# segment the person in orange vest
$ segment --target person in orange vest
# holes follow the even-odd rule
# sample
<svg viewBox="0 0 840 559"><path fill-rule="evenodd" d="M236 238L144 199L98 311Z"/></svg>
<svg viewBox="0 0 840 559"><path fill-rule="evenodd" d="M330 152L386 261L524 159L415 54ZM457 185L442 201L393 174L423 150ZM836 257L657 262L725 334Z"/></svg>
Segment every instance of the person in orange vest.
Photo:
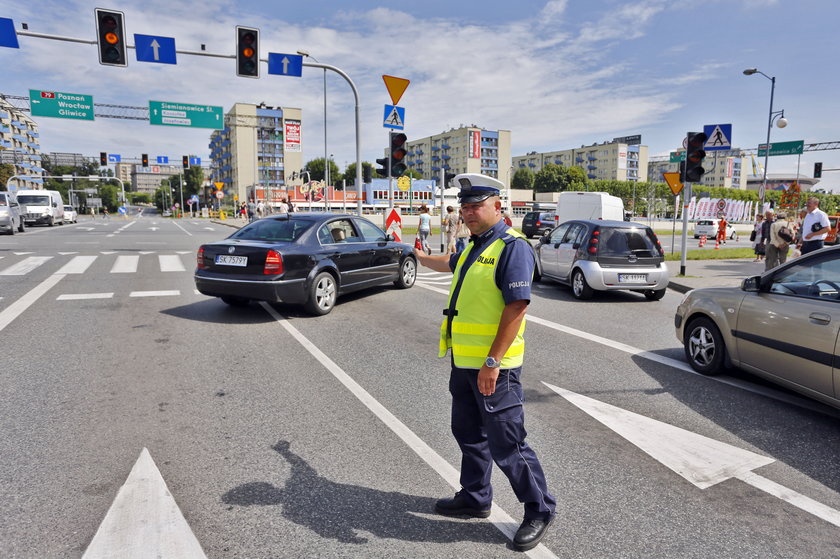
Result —
<svg viewBox="0 0 840 559"><path fill-rule="evenodd" d="M718 223L717 242L725 244L726 242L726 229L728 224L724 216L722 214Z"/></svg>

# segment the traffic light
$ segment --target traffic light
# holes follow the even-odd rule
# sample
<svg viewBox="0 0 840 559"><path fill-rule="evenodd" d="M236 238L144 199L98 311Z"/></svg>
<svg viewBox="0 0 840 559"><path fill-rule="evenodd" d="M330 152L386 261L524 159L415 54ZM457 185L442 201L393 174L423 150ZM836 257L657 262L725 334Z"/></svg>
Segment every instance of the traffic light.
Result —
<svg viewBox="0 0 840 559"><path fill-rule="evenodd" d="M108 162L107 157L107 153L105 152L100 152L100 166L107 166Z"/></svg>
<svg viewBox="0 0 840 559"><path fill-rule="evenodd" d="M821 178L822 174L822 162L816 162L814 165L814 169L813 178Z"/></svg>
<svg viewBox="0 0 840 559"><path fill-rule="evenodd" d="M142 165L143 167L147 167L149 166L149 162L148 155L146 154L142 154L141 157Z"/></svg>
<svg viewBox="0 0 840 559"><path fill-rule="evenodd" d="M184 169L188 169L190 168L189 157L190 156L184 155L182 158L182 165Z"/></svg>
<svg viewBox="0 0 840 559"><path fill-rule="evenodd" d="M236 26L237 66L237 75L241 77L246 77L259 78L259 29Z"/></svg>
<svg viewBox="0 0 840 559"><path fill-rule="evenodd" d="M124 26L124 14L118 11L99 9L95 9L99 60L100 64L114 66L127 66L126 46Z"/></svg>
<svg viewBox="0 0 840 559"><path fill-rule="evenodd" d="M388 177L388 164L390 160L390 157L386 157L382 158L379 158L375 160L377 164L381 167L376 170L377 175L381 177Z"/></svg>
<svg viewBox="0 0 840 559"><path fill-rule="evenodd" d="M390 173L391 177L399 177L403 175L407 169L404 159L407 154L405 144L407 140L407 136L403 133L399 132L390 132Z"/></svg>
<svg viewBox="0 0 840 559"><path fill-rule="evenodd" d="M452 180L457 175L454 173L445 173L444 178L444 188L447 188Z"/></svg>
<svg viewBox="0 0 840 559"><path fill-rule="evenodd" d="M705 143L708 138L706 134L702 133L688 133L687 138L686 153L686 157L684 169L684 182L699 182L706 170L701 166L704 158L706 154L703 148Z"/></svg>
<svg viewBox="0 0 840 559"><path fill-rule="evenodd" d="M372 167L368 166L363 166L363 183L368 184L372 182Z"/></svg>

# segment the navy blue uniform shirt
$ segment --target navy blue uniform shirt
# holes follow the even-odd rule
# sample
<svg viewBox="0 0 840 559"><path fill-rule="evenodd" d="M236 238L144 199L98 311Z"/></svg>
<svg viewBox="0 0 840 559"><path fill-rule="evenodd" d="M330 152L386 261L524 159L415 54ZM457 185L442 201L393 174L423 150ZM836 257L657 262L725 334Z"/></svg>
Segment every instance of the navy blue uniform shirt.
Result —
<svg viewBox="0 0 840 559"><path fill-rule="evenodd" d="M496 283L502 293L505 304L520 300L530 302L531 284L533 278L535 262L534 250L525 239L518 238L513 243L507 244L501 255L496 270ZM508 227L501 218L496 224L487 231L478 236L472 235L470 243L474 245L467 257L462 268L463 274L488 245L505 235ZM461 255L460 252L451 256L449 262L450 268L453 272ZM452 280L457 282L458 278Z"/></svg>

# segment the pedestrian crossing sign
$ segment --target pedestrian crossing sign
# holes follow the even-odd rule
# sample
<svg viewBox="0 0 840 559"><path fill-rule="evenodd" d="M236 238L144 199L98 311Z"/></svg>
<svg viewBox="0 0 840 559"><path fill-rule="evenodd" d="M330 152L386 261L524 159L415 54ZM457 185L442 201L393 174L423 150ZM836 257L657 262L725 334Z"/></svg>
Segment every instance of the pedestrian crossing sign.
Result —
<svg viewBox="0 0 840 559"><path fill-rule="evenodd" d="M387 105L386 103L385 108L383 122L383 127L399 130L404 130L405 108L393 105Z"/></svg>
<svg viewBox="0 0 840 559"><path fill-rule="evenodd" d="M704 132L708 138L704 146L705 151L709 151L728 150L732 149L732 123L728 124L722 124L704 125Z"/></svg>

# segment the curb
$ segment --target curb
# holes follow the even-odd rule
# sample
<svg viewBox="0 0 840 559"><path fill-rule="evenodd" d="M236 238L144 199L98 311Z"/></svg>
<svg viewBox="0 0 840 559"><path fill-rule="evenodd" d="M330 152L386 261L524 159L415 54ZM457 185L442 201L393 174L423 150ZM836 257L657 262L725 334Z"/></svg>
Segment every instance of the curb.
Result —
<svg viewBox="0 0 840 559"><path fill-rule="evenodd" d="M241 225L229 222L228 220L210 220L211 223L213 223L226 226L237 229L241 229Z"/></svg>
<svg viewBox="0 0 840 559"><path fill-rule="evenodd" d="M673 282L669 282L667 287L680 293L686 293L692 290L696 288L687 286Z"/></svg>

